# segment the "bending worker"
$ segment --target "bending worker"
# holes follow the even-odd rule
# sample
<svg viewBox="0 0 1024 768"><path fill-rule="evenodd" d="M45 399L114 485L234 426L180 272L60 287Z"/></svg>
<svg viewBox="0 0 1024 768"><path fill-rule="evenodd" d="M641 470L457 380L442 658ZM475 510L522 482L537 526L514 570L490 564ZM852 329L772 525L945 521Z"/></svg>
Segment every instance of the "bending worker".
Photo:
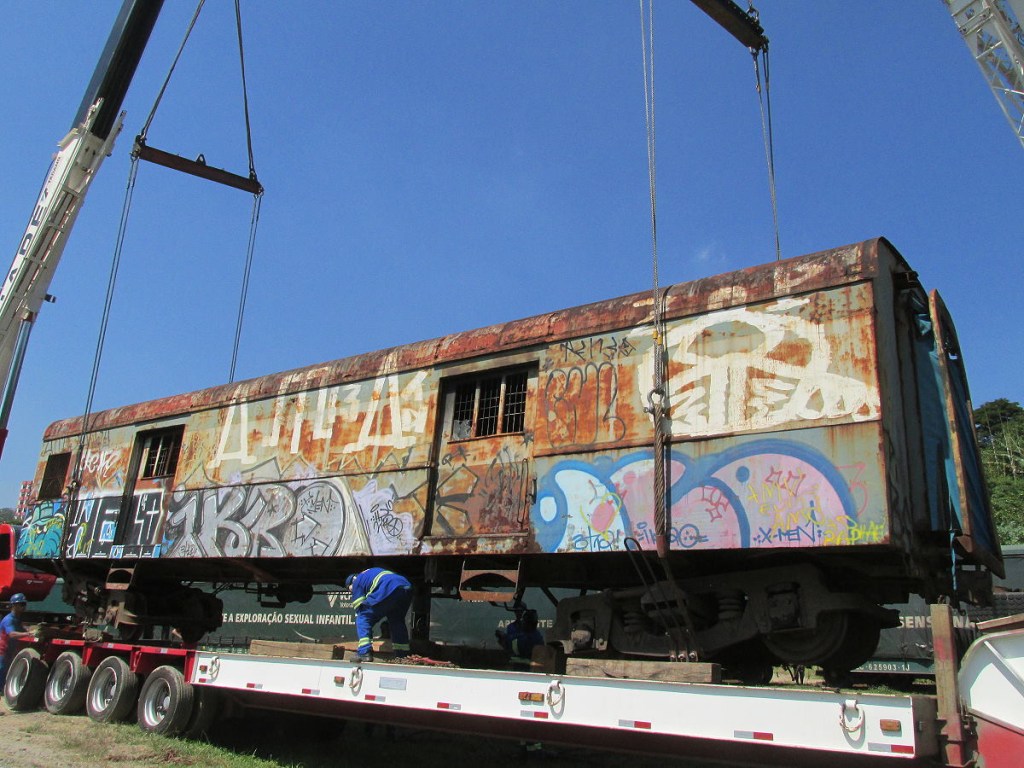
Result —
<svg viewBox="0 0 1024 768"><path fill-rule="evenodd" d="M393 650L396 657L409 656L409 631L404 620L412 602L412 588L410 582L403 576L375 566L347 577L345 584L350 591L356 615L356 625L358 636L358 655L361 660L372 660L372 628L380 621L386 618L390 627Z"/></svg>

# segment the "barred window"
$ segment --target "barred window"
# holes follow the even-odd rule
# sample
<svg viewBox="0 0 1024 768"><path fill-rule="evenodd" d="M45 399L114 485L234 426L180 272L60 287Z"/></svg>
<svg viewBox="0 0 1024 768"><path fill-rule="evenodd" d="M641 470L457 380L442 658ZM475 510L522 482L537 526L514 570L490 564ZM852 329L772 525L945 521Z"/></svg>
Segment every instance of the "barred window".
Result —
<svg viewBox="0 0 1024 768"><path fill-rule="evenodd" d="M173 476L176 471L183 433L183 426L151 433L145 437L141 478L146 479Z"/></svg>
<svg viewBox="0 0 1024 768"><path fill-rule="evenodd" d="M37 497L38 501L59 499L62 495L70 463L71 452L50 455L47 460Z"/></svg>
<svg viewBox="0 0 1024 768"><path fill-rule="evenodd" d="M464 439L524 431L525 425L527 381L527 372L521 370L502 374L492 374L462 383L456 388L452 427L452 439Z"/></svg>

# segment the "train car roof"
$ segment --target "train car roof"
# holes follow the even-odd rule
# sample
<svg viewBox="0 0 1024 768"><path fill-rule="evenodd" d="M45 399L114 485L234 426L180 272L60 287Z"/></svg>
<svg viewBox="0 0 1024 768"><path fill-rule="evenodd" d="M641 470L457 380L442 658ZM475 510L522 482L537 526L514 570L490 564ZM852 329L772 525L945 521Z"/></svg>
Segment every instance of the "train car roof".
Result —
<svg viewBox="0 0 1024 768"><path fill-rule="evenodd" d="M237 403L287 395L293 393L460 361L652 322L652 293L648 291L372 352L225 385L96 412L90 416L90 432L131 424L142 424ZM671 319L863 281L878 276L882 263L895 264L897 270L911 271L902 257L884 237L664 287L662 318ZM83 416L57 420L46 429L44 440L60 439L81 434Z"/></svg>

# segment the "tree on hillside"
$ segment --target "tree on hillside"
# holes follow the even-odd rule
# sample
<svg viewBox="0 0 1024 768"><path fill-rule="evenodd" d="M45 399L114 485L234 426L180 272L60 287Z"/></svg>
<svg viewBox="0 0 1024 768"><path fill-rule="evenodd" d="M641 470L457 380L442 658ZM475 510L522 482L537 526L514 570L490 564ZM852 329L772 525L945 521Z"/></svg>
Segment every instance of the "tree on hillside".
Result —
<svg viewBox="0 0 1024 768"><path fill-rule="evenodd" d="M981 447L982 460L988 483L995 522L1000 539L1003 544L1024 544L1024 409L1017 403L1002 398L982 405L974 411L975 420Z"/></svg>

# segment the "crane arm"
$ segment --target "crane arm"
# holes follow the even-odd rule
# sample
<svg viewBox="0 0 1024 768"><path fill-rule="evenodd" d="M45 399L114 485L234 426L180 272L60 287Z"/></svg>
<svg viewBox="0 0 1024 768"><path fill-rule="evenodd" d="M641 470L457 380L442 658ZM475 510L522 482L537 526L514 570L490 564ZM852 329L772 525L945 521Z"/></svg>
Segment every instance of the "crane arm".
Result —
<svg viewBox="0 0 1024 768"><path fill-rule="evenodd" d="M1024 20L1024 0L943 0L954 20L968 48L978 64L1001 108L1019 140L1024 144L1024 32L1021 27Z"/></svg>
<svg viewBox="0 0 1024 768"><path fill-rule="evenodd" d="M59 144L11 266L0 286L0 381L6 382L0 407L0 454L7 434L7 425L29 332L43 301L89 187L101 163L111 152L123 120L120 108L162 6L164 0L124 0L70 131Z"/></svg>

